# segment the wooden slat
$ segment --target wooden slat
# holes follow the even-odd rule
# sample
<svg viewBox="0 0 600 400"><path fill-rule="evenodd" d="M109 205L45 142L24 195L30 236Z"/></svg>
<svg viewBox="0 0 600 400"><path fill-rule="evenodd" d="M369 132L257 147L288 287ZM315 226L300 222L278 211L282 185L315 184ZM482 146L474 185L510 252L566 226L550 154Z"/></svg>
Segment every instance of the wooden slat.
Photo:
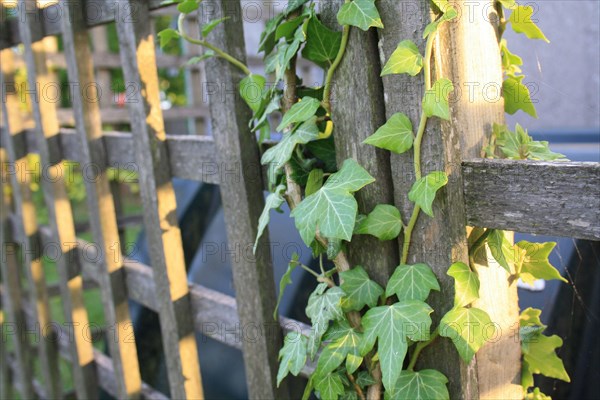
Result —
<svg viewBox="0 0 600 400"><path fill-rule="evenodd" d="M134 93L136 101L129 104L135 156L140 182L140 188L144 211L145 229L154 276L163 344L171 398L202 398L203 394L191 313L190 301L181 236L177 221L175 196L171 181L163 120L160 105L159 84L155 61L155 38L148 29L148 6L147 2L122 0L115 3L120 9L134 12L131 21L117 19L117 30L125 79L141 89Z"/></svg>
<svg viewBox="0 0 600 400"><path fill-rule="evenodd" d="M600 163L564 162L546 162L503 160L472 160L464 164L465 184L464 188L467 205L467 220L470 225L538 234L571 237L592 240L600 240Z"/></svg>
<svg viewBox="0 0 600 400"><path fill-rule="evenodd" d="M19 106L16 93L5 89L5 100L2 105L2 109L5 116L2 140L7 152L8 159L15 169L10 175L15 211L18 220L15 225L19 228L18 237L22 242L23 254L23 263L28 283L30 301L37 306L33 309L35 322L41 327L47 327L51 320L45 274L41 259L41 254L36 238L38 233L35 207L32 200L30 173L26 173L28 160L24 157L17 158L14 147L14 136L21 136L22 128L18 110ZM42 375L44 380L46 394L53 398L60 398L62 391L58 365L58 360L55 340L52 336L52 331L46 330L41 333L51 335L41 337L40 344L38 348ZM0 75L0 87L5 88L14 87L14 68L12 61L13 55L10 50L3 50L0 55L2 63L2 71Z"/></svg>
<svg viewBox="0 0 600 400"><path fill-rule="evenodd" d="M497 15L492 14L496 3L494 0L484 0L476 3L469 18L460 18L451 23L443 24L435 45L436 69L443 72L453 83L456 90L451 99L451 124L448 128L451 135L456 135L460 138L461 160L481 157L482 146L489 141L494 123L505 124L505 114L503 101L491 102L484 88L490 85L501 87L503 80L501 56L497 46ZM503 333L497 340L487 342L476 354L479 398L484 399L521 399L523 395L521 384L521 345L510 333L519 323L519 308L517 284L501 266L491 256L490 250L486 247L487 257L475 260L474 267L480 282L479 298L472 306L485 310L498 330ZM466 97L464 89L474 82L479 83L478 87L472 88ZM467 201L459 206L468 213ZM514 240L512 233L505 233L510 242ZM457 8L463 7L463 3L453 0ZM480 195L487 196L487 192L482 190ZM451 213L457 205L450 205ZM462 89L463 95L457 95ZM459 177L464 181L463 174Z"/></svg>
<svg viewBox="0 0 600 400"><path fill-rule="evenodd" d="M82 95L81 90L73 90L73 107L80 147L82 168L93 167L98 175L91 177L84 176L89 217L95 244L101 249L99 253L99 283L105 320L108 326L115 330L115 340L108 340L116 386L114 394L118 398L139 398L141 394L141 379L135 342L132 333L132 325L129 313L127 290L123 277L124 273L121 254L121 247L114 202L111 194L106 165L106 151L103 144L99 104ZM81 87L87 87L94 82L94 71L91 59L88 33L83 24L83 3L69 1L63 8L64 14L62 20L63 45L67 62L69 78L73 82L78 82ZM97 97L91 94L92 100Z"/></svg>
<svg viewBox="0 0 600 400"><path fill-rule="evenodd" d="M337 162L340 166L344 160L350 158L357 161L377 180L356 193L360 213L369 214L377 204L394 204L392 179L389 152L370 145L359 144L385 123L385 108L380 74L378 42L376 30L366 32L352 27L344 57L335 74L332 89L332 119L335 123L334 130ZM349 258L351 265L363 265L367 270L370 277L385 286L390 275L399 263L398 247L396 241L382 241L370 235L360 235L354 237L348 249ZM340 7L344 4L344 0L329 0L324 3L322 14L334 29L338 29L337 14ZM368 58L369 64L363 61Z"/></svg>
<svg viewBox="0 0 600 400"><path fill-rule="evenodd" d="M66 323L73 324L74 334L71 346L74 384L78 398L89 398L97 396L97 384L95 380L95 372L92 343L85 340L84 330L88 325L88 319L83 300L83 283L77 267L77 259L72 259L74 254L72 247L75 243L75 232L71 207L67 196L61 164L56 165L49 143L57 143L59 130L55 106L38 93L38 88L50 83L45 60L44 50L41 42L33 42L32 27L38 25L36 14L24 13L20 19L20 33L24 45L28 84L31 91L31 104L36 127L36 142L41 161L41 166L52 179L42 179L41 183L54 241L60 246L61 254L56 263L61 284L62 300ZM20 0L19 5L23 9L33 10L37 6L34 0Z"/></svg>
<svg viewBox="0 0 600 400"><path fill-rule="evenodd" d="M232 171L229 176L223 176L220 187L228 239L228 245L234 255L231 260L239 316L242 326L259 326L265 333L250 341L242 341L245 369L250 398L259 399L281 398L289 396L285 381L278 389L276 383L278 364L277 358L282 341L279 329L268 329L273 326L272 317L276 300L268 235L266 231L258 244L256 254L252 255L252 244L256 238L258 220L264 206L264 201L261 182L262 176L252 171L258 171L259 155L255 135L250 132L248 124L251 114L241 97L236 92L243 75L238 69L222 59L214 58L206 64L206 79L222 90L209 101L218 162L223 170ZM245 63L244 32L239 28L242 21L241 6L229 0L214 1L215 17L226 16L231 17L211 33L213 44Z"/></svg>
<svg viewBox="0 0 600 400"><path fill-rule="evenodd" d="M258 326L265 332L254 340L243 342L246 377L250 399L264 399L288 397L288 389L285 381L278 389L276 377L278 366L277 356L282 343L281 332L277 329L269 329L273 324L273 313L276 300L268 232L264 233L258 244L256 254L252 256L252 245L256 236L258 220L264 206L264 200L260 173L252 173L260 165L258 149L255 136L248 127L251 114L249 109L237 92L243 74L235 67L222 59L215 58L206 63L206 78L222 91L221 96L216 96L210 102L210 113L217 153L217 160L223 171L233 171L227 176L223 176L220 187L229 247L236 255L231 257L238 312L242 326ZM242 21L241 4L227 0L217 0L215 9L222 13L226 10L230 18L212 32L213 43L242 62L246 61L243 32L239 27Z"/></svg>
<svg viewBox="0 0 600 400"><path fill-rule="evenodd" d="M421 148L421 165L424 176L433 171L444 171L449 177L448 185L437 193L433 207L434 219L421 212L418 219L410 242L408 264L420 262L428 264L433 270L440 284L441 291L430 294L428 302L436 312L432 315L433 327L437 326L441 317L451 309L454 290L454 280L446 274L450 265L457 261L468 262L464 203L462 194L460 137L449 129L449 124L441 124L439 118L432 118L428 120ZM378 6L385 29L379 31L382 50L382 59L388 60L400 41L412 40L424 55L425 40L421 36L425 25L431 21L430 3L426 1L414 3L410 13L406 13L405 3L394 0L380 0ZM474 361L468 365L460 358L452 342L446 339L438 339L423 352L418 363L418 369L432 367L442 372L449 380L448 387L451 398L469 399L478 398L477 385L477 372ZM383 76L387 119L397 112L405 113L410 119L415 132L419 124L424 84L423 74L415 77L404 74ZM414 205L409 200L407 194L415 180L413 152L409 151L401 155L391 154L392 171L394 179L394 200L406 221L412 214ZM437 61L440 54L436 53L433 81L449 72L438 69ZM399 240L403 245L403 236Z"/></svg>
<svg viewBox="0 0 600 400"><path fill-rule="evenodd" d="M8 338L13 341L18 375L15 383L19 383L18 388L22 397L31 399L35 394L32 384L33 372L33 365L32 353L26 332L26 320L23 308L24 299L22 294L21 281L22 276L18 260L17 251L18 247L9 228L8 218L11 201L10 197L5 195L4 185L2 183L0 195L0 244L2 251L0 262L0 271L5 292L2 293L2 301L3 309L6 313L6 321L3 321L3 327L7 330L3 331L2 347L6 347ZM0 163L4 164L8 161L5 150L0 149ZM6 182L4 174L0 178L0 182ZM8 378L4 372L2 378Z"/></svg>
<svg viewBox="0 0 600 400"><path fill-rule="evenodd" d="M6 342L5 341L1 347L0 345L0 398L4 399L13 398L12 382L11 377L11 370L8 364L8 354ZM3 295L4 291L3 289L4 285L0 283L0 331L5 332L6 326L6 317L4 297ZM4 225L0 227L0 245L4 243L4 231L6 228ZM1 154L0 158L2 158Z"/></svg>

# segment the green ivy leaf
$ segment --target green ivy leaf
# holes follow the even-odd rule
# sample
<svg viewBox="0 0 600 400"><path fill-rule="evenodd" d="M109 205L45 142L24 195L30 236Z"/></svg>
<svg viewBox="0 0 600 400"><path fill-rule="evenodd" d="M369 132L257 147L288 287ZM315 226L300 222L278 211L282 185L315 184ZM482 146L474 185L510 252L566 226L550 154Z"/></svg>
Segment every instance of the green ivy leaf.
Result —
<svg viewBox="0 0 600 400"><path fill-rule="evenodd" d="M533 103L529 89L522 82L524 76L513 76L509 75L503 82L502 91L505 102L505 112L509 114L514 114L519 110L521 110L533 117L537 119L537 114L534 103Z"/></svg>
<svg viewBox="0 0 600 400"><path fill-rule="evenodd" d="M407 338L416 341L429 339L431 322L430 314L434 311L425 302L410 300L387 306L374 307L367 311L362 320L364 331L363 340L361 344L361 354L365 354L373 348L376 340L378 340L378 353L381 365L383 386L388 390L392 389L401 372L403 363L408 347Z"/></svg>
<svg viewBox="0 0 600 400"><path fill-rule="evenodd" d="M515 132L510 131L505 125L494 124L493 131L497 139L497 143L501 150L508 159L527 159L528 155L528 144L530 143L531 139L524 129L517 123Z"/></svg>
<svg viewBox="0 0 600 400"><path fill-rule="evenodd" d="M312 359L318 350L323 334L327 331L330 320L336 320L343 319L344 315L341 306L341 300L345 294L340 287L328 288L327 283L320 283L314 291L310 295L306 309L306 314L310 319L312 323L312 328L308 343L309 353Z"/></svg>
<svg viewBox="0 0 600 400"><path fill-rule="evenodd" d="M567 161L566 157L562 154L551 151L549 147L549 143L546 141L532 141L528 144L528 159L535 160L550 161L554 161L558 160L563 161Z"/></svg>
<svg viewBox="0 0 600 400"><path fill-rule="evenodd" d="M405 370L402 371L399 378L396 382L393 389L385 392L385 399L406 400L429 400L433 399L442 400L449 400L449 393L447 387L448 378L440 372L436 370L429 369L425 370L421 370L417 372Z"/></svg>
<svg viewBox="0 0 600 400"><path fill-rule="evenodd" d="M221 23L225 21L231 17L222 17L224 18L214 19L212 20L202 26L202 36L205 38Z"/></svg>
<svg viewBox="0 0 600 400"><path fill-rule="evenodd" d="M446 120L450 120L450 112L448 99L450 94L454 89L452 82L446 78L441 78L434 83L431 89L425 91L423 102L423 110L427 117L437 116L438 117Z"/></svg>
<svg viewBox="0 0 600 400"><path fill-rule="evenodd" d="M495 328L486 312L480 309L471 307L473 308L454 308L447 313L440 322L440 335L451 339L461 357L466 363L470 362L477 351L482 347L486 340L487 335L493 336L493 330L490 334L490 328Z"/></svg>
<svg viewBox="0 0 600 400"><path fill-rule="evenodd" d="M495 260L510 274L511 273L511 269L510 265L514 263L514 248L511 242L506 237L504 231L498 230L491 230L487 240L490 251Z"/></svg>
<svg viewBox="0 0 600 400"><path fill-rule="evenodd" d="M534 11L533 7L517 5L513 10L509 18L513 29L517 33L525 34L530 39L540 39L549 43L549 41L538 26L531 19Z"/></svg>
<svg viewBox="0 0 600 400"><path fill-rule="evenodd" d="M281 131L288 126L292 124L306 121L310 118L315 115L320 105L319 100L311 97L306 96L300 101L293 105L285 114L280 124L277 128L277 131Z"/></svg>
<svg viewBox="0 0 600 400"><path fill-rule="evenodd" d="M327 238L346 240L351 240L353 230L358 209L358 205L352 193L373 182L374 178L354 160L348 158L343 164L341 169L330 177L321 189L306 198L292 211L291 216L295 218L295 224L304 242L308 245L313 241L318 226L322 235Z"/></svg>
<svg viewBox="0 0 600 400"><path fill-rule="evenodd" d="M469 266L461 262L456 262L448 269L447 274L455 279L455 294L454 307L462 307L470 304L479 298L480 282L476 273L472 271Z"/></svg>
<svg viewBox="0 0 600 400"><path fill-rule="evenodd" d="M533 374L541 374L548 377L562 380L566 382L570 382L569 376L565 369L562 360L555 354L555 349L562 346L563 342L561 338L555 335L547 336L539 333L530 337L522 342L523 360L527 366L527 370Z"/></svg>
<svg viewBox="0 0 600 400"><path fill-rule="evenodd" d="M438 171L430 173L426 176L416 181L413 185L408 195L409 200L419 205L424 212L431 217L433 217L433 212L432 207L435 196L438 190L447 184L448 178L444 172Z"/></svg>
<svg viewBox="0 0 600 400"><path fill-rule="evenodd" d="M377 382L371 375L368 371L360 371L357 376L356 380L356 384L361 388L363 389L366 387L374 385Z"/></svg>
<svg viewBox="0 0 600 400"><path fill-rule="evenodd" d="M442 12L446 12L444 11L449 7L451 7L448 0L432 0L433 4Z"/></svg>
<svg viewBox="0 0 600 400"><path fill-rule="evenodd" d="M525 241L520 241L515 246L517 257L515 261L515 268L521 279L525 282L531 284L537 279L551 280L556 279L564 282L568 282L550 263L548 258L556 244L555 242L537 243L532 243Z"/></svg>
<svg viewBox="0 0 600 400"><path fill-rule="evenodd" d="M337 20L340 25L350 25L355 26L365 31L366 31L371 27L382 28L384 27L380 16L375 4L375 0L355 0L344 4L340 9L337 15Z"/></svg>
<svg viewBox="0 0 600 400"><path fill-rule="evenodd" d="M341 32L331 30L321 23L314 14L308 22L307 29L307 37L306 44L302 52L302 56L307 59L314 62L323 68L325 68L331 64L336 57L340 48L342 36Z"/></svg>
<svg viewBox="0 0 600 400"><path fill-rule="evenodd" d="M279 172L285 163L289 161L297 144L305 144L312 140L316 140L319 133L315 116L298 127L295 131L286 133L278 144L268 149L263 155L260 162L264 165L269 165L269 171Z"/></svg>
<svg viewBox="0 0 600 400"><path fill-rule="evenodd" d="M265 52L265 56L270 55L272 51L276 44L275 37L275 33L277 28L285 16L283 14L279 14L276 16L268 20L265 25L265 28L262 33L260 39L258 51L260 52L263 51Z"/></svg>
<svg viewBox="0 0 600 400"><path fill-rule="evenodd" d="M292 283L291 276L294 269L299 265L298 261L299 257L297 253L293 253L292 258L288 264L287 270L282 277L279 284L279 292L277 301L276 306L274 310L273 315L274 320L278 320L278 310L281 300L283 297L285 289L288 285Z"/></svg>
<svg viewBox="0 0 600 400"><path fill-rule="evenodd" d="M378 204L370 214L357 223L354 233L359 234L369 234L376 237L382 241L391 240L399 236L402 226L402 221L400 212L395 206L383 204Z"/></svg>
<svg viewBox="0 0 600 400"><path fill-rule="evenodd" d="M404 113L397 113L389 117L391 118L372 135L365 139L363 143L368 144L400 154L404 153L412 147L414 138L412 124L409 118Z"/></svg>
<svg viewBox="0 0 600 400"><path fill-rule="evenodd" d="M270 218L270 211L273 209L278 209L284 202L283 194L285 193L286 187L285 185L279 185L272 194L271 192L265 201L265 205L259 219L257 230L257 234L253 248L253 252L255 255L258 242L269 222Z"/></svg>
<svg viewBox="0 0 600 400"><path fill-rule="evenodd" d="M504 72L510 75L515 75L522 72L520 66L522 66L523 62L521 58L517 55L510 52L508 48L506 39L502 39L500 43L500 49L501 53Z"/></svg>
<svg viewBox="0 0 600 400"><path fill-rule="evenodd" d="M298 332L289 332L284 339L284 344L279 353L279 358L280 362L277 377L277 384L278 388L283 379L290 373L295 376L299 374L306 362L307 354L307 338Z"/></svg>
<svg viewBox="0 0 600 400"><path fill-rule="evenodd" d="M536 326L543 327L545 330L546 326L542 323L541 318L541 310L529 307L522 311L520 315L520 326L523 327L532 326Z"/></svg>
<svg viewBox="0 0 600 400"><path fill-rule="evenodd" d="M289 0L287 7L285 11L285 15L287 15L292 12L296 10L302 6L310 0Z"/></svg>
<svg viewBox="0 0 600 400"><path fill-rule="evenodd" d="M386 296L396 295L400 302L407 300L414 300L425 301L429 295L431 290L439 291L440 287L434 273L428 265L420 263L412 265L400 265L396 268L387 285L386 290Z"/></svg>
<svg viewBox="0 0 600 400"><path fill-rule="evenodd" d="M341 286L346 295L342 300L342 308L347 311L352 310L360 311L366 304L370 307L374 307L383 291L380 285L370 279L366 271L360 266L356 266L352 270L340 272Z"/></svg>
<svg viewBox="0 0 600 400"><path fill-rule="evenodd" d="M335 323L325 336L326 340L331 341L320 354L315 373L318 377L332 372L342 364L346 359L346 369L348 373L354 373L362 362L362 356L360 355L358 346L361 339L361 334L351 328L347 321L341 321Z"/></svg>
<svg viewBox="0 0 600 400"><path fill-rule="evenodd" d="M199 5L197 1L195 0L186 0L178 4L177 9L180 13L184 14L188 14L198 9Z"/></svg>
<svg viewBox="0 0 600 400"><path fill-rule="evenodd" d="M532 392L526 393L524 399L527 400L552 400L552 398L551 397L546 395L540 391L540 389L536 387Z"/></svg>
<svg viewBox="0 0 600 400"><path fill-rule="evenodd" d="M257 112L261 105L263 97L262 97L264 88L266 84L266 80L263 76L256 74L251 74L242 79L240 83L240 92L241 96L252 110L255 112Z"/></svg>
<svg viewBox="0 0 600 400"><path fill-rule="evenodd" d="M181 36L177 30L170 28L162 30L158 34L158 36L160 40L160 47L163 48L173 39L177 39Z"/></svg>
<svg viewBox="0 0 600 400"><path fill-rule="evenodd" d="M517 5L515 0L498 0L504 8L508 9L512 9L516 7L516 5Z"/></svg>
<svg viewBox="0 0 600 400"><path fill-rule="evenodd" d="M340 374L335 373L317 377L315 380L315 388L319 393L321 400L337 400L340 396L344 394L344 388Z"/></svg>
<svg viewBox="0 0 600 400"><path fill-rule="evenodd" d="M423 58L417 46L411 40L405 40L400 42L381 72L381 76L392 74L399 74L406 73L412 76L416 76L423 68Z"/></svg>
<svg viewBox="0 0 600 400"><path fill-rule="evenodd" d="M295 33L297 28L302 24L306 18L306 14L302 14L297 17L282 23L277 27L275 35L275 39L276 41L284 37L288 40L292 39Z"/></svg>
<svg viewBox="0 0 600 400"><path fill-rule="evenodd" d="M439 18L437 20L430 23L425 27L423 34L423 39L425 39L431 34L435 33L441 24L444 22L450 21L456 18L458 14L457 10L453 7L446 3L447 5L444 14Z"/></svg>
<svg viewBox="0 0 600 400"><path fill-rule="evenodd" d="M305 195L308 196L318 191L322 187L323 183L323 179L324 175L323 170L317 168L312 170L309 174L305 190Z"/></svg>

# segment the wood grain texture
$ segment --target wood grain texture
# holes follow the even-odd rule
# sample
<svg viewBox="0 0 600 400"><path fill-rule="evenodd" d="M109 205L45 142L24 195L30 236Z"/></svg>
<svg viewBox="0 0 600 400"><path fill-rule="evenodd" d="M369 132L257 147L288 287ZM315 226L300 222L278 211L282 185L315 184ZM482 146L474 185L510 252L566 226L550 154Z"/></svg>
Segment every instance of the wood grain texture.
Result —
<svg viewBox="0 0 600 400"><path fill-rule="evenodd" d="M439 118L432 118L428 121L421 149L421 155L423 176L433 171L444 171L449 177L449 183L439 191L433 206L434 219L422 213L413 232L408 259L408 263L423 262L431 266L439 281L442 292L433 292L427 301L435 311L432 315L433 327L438 325L440 318L453 306L454 280L445 273L454 261L468 261L465 225L465 212L462 192L460 138L458 134L449 123L442 123ZM422 37L423 29L431 21L429 2L398 2L394 0L381 0L378 5L385 29L379 31L382 63L386 62L401 40L411 40L416 43L423 55L425 43ZM451 398L478 398L476 361L466 365L460 358L452 343L446 339L438 339L423 352L417 365L418 369L432 367L441 371L449 380L448 386ZM413 77L403 74L383 77L387 118L391 117L394 113L403 112L409 117L415 130L419 123L424 85L423 74ZM406 222L412 213L412 204L406 196L414 181L413 156L411 151L400 155L391 155L392 172L394 179L394 199ZM448 77L448 72L436 64L432 71L433 79ZM440 56L435 52L435 60Z"/></svg>
<svg viewBox="0 0 600 400"><path fill-rule="evenodd" d="M20 33L24 46L24 56L27 67L27 82L32 91L29 97L35 123L35 135L37 148L40 155L41 167L48 172L49 179L40 179L54 243L60 248L61 253L56 263L61 284L62 302L66 323L73 327L73 343L70 345L74 384L78 398L88 398L97 396L97 383L95 379L95 370L92 343L85 339L85 330L89 322L83 299L82 277L79 273L79 263L73 250L76 238L71 207L67 194L61 164L56 164L56 155L52 153L50 143L57 143L59 129L55 105L39 93L39 88L52 83L52 77L47 68L43 43L33 41L34 33L39 26L38 15L25 12L19 20ZM18 4L24 10L36 10L36 1L22 0Z"/></svg>
<svg viewBox="0 0 600 400"><path fill-rule="evenodd" d="M494 9L495 1L485 0L471 4L467 10L463 1L453 1L454 5L459 9L465 10L465 14L452 23L442 25L436 44L436 67L445 70L455 87L455 91L451 97L452 123L450 127L460 139L461 159L480 157L482 148L489 140L494 123L505 124L504 104L499 92L488 88L501 88L503 79L502 63L497 40L497 26L499 19ZM499 336L485 344L476 355L479 395L481 399L521 399L523 394L520 384L521 368L521 350L519 341L514 338L519 321L519 308L516 282L509 280L507 272L494 261L492 257L487 257L487 261L475 265L480 281L480 298L473 305L487 312L499 332ZM487 197L490 193L479 187L480 194ZM470 203L465 199L464 207L468 215Z"/></svg>
<svg viewBox="0 0 600 400"><path fill-rule="evenodd" d="M228 238L227 246L233 252L231 258L239 318L243 327L256 327L264 332L251 340L245 335L242 342L246 375L250 398L263 399L285 398L289 396L286 381L277 389L276 381L278 352L282 344L282 335L272 317L276 300L268 232L264 233L258 243L256 254L252 255L252 247L256 236L258 220L264 206L263 187L258 148L255 136L247 127L251 116L250 110L238 93L239 83L244 76L238 69L222 59L214 58L206 63L206 79L220 90L209 99L213 132L217 153L217 162L226 174L222 176L220 186ZM242 21L241 6L228 0L214 1L214 17L226 16L231 17L212 32L212 43L237 59L245 62L244 36L240 26Z"/></svg>
<svg viewBox="0 0 600 400"><path fill-rule="evenodd" d="M31 176L24 172L28 169L26 152L19 158L15 150L14 139L22 134L18 100L16 93L8 88L14 88L14 72L13 55L10 50L3 50L0 55L3 70L0 74L0 84L6 96L2 106L4 128L0 137L7 154L8 160L14 167L14 173L10 173L10 181L12 188L14 210L17 218L16 225L19 229L15 237L20 243L22 250L22 260L29 289L28 294L31 302L36 305L33 310L33 315L40 327L47 327L51 321L50 307L45 274L36 240L38 231L36 212L31 193ZM55 339L52 335L52 331L41 331L47 334L41 334L38 349L41 371L45 386L45 393L51 397L58 398L62 397L62 392Z"/></svg>
<svg viewBox="0 0 600 400"><path fill-rule="evenodd" d="M363 141L385 123L385 109L380 72L376 32L372 30L365 32L357 28L351 28L348 44L344 57L334 76L332 90L332 109L331 116L335 126L334 131L337 161L340 166L345 159L353 158L377 180L356 193L360 213L369 214L377 204L394 204L393 191L389 152L363 143ZM348 248L348 254L351 264L364 266L371 278L385 286L390 275L399 262L398 248L394 241L381 241L369 235L358 235L353 237L352 243ZM339 27L336 16L340 7L344 4L344 0L329 0L322 4L323 9L321 14L325 22L333 29Z"/></svg>
<svg viewBox="0 0 600 400"><path fill-rule="evenodd" d="M131 13L128 19L117 19L117 30L125 79L140 89L134 92L134 101L128 104L134 141L133 145L144 212L144 222L151 262L154 271L155 293L158 299L159 318L171 398L203 398L203 393L195 339L191 317L189 294L181 235L177 221L175 196L172 184L165 138L164 124L160 104L159 84L155 59L155 36L149 31L148 18L148 2L121 0L115 3L118 8Z"/></svg>
<svg viewBox="0 0 600 400"><path fill-rule="evenodd" d="M467 220L470 225L538 234L571 237L592 240L600 240L600 163L574 162L551 162L508 160L470 160L464 164L465 184L465 199L467 203Z"/></svg>
<svg viewBox="0 0 600 400"><path fill-rule="evenodd" d="M84 172L84 180L89 218L95 244L101 249L99 253L99 283L105 320L107 325L115 330L115 339L108 342L116 385L116 398L139 398L141 394L141 380L135 341L131 332L133 325L130 318L128 301L121 255L121 246L115 208L106 168L106 151L103 143L99 104L96 100L97 95L88 92L89 97L85 97L78 88L72 91L73 108L79 140L80 166ZM79 87L91 87L95 81L91 56L88 33L83 23L84 6L81 2L70 2L69 7L65 4L62 22L63 44L70 81L79 83ZM85 172L91 170L98 172L89 177Z"/></svg>

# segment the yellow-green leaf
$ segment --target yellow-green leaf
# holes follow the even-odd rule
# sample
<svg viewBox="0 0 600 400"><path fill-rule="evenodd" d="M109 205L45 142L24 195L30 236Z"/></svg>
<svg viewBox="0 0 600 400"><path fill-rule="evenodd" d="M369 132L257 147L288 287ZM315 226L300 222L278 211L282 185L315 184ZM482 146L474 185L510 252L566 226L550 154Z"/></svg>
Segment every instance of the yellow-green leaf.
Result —
<svg viewBox="0 0 600 400"><path fill-rule="evenodd" d="M450 120L449 97L450 93L455 90L452 83L448 78L441 78L435 82L429 90L426 90L423 100L423 110L427 117L437 116L438 117L446 120Z"/></svg>
<svg viewBox="0 0 600 400"><path fill-rule="evenodd" d="M448 178L444 172L439 171L435 171L418 180L414 183L408 195L409 199L419 205L426 214L433 217L433 212L432 207L435 196L438 190L447 184Z"/></svg>
<svg viewBox="0 0 600 400"><path fill-rule="evenodd" d="M447 274L455 279L455 296L454 307L462 307L470 304L479 298L479 294L480 282L476 273L471 270L469 266L461 262L457 262L452 264L447 273Z"/></svg>
<svg viewBox="0 0 600 400"><path fill-rule="evenodd" d="M375 0L353 0L348 3L345 3L340 9L337 15L338 23L341 25L350 25L355 26L365 31L369 29L370 27L383 28L383 24L380 16L375 4Z"/></svg>
<svg viewBox="0 0 600 400"><path fill-rule="evenodd" d="M372 145L381 148L392 151L398 154L402 154L411 148L413 144L414 138L411 121L404 113L397 113L389 117L391 118L372 135L365 139L363 143Z"/></svg>
<svg viewBox="0 0 600 400"><path fill-rule="evenodd" d="M533 22L532 17L534 11L533 7L517 5L513 10L509 18L513 29L517 33L525 34L530 39L540 39L549 43L549 41L539 27Z"/></svg>
<svg viewBox="0 0 600 400"><path fill-rule="evenodd" d="M397 74L406 73L412 76L416 76L420 72L423 67L423 58L419 51L418 47L410 40L405 40L400 42L381 72L381 76L392 74Z"/></svg>

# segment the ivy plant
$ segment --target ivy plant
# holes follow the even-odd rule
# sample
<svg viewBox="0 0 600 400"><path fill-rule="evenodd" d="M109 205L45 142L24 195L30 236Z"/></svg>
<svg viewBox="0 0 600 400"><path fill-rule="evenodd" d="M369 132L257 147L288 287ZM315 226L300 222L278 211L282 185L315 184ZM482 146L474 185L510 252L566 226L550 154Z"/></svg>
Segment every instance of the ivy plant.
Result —
<svg viewBox="0 0 600 400"><path fill-rule="evenodd" d="M415 77L423 73L424 88L420 119L416 129L404 113L395 114L362 143L398 154L413 152L415 181L406 194L414 206L406 225L397 207L379 203L367 215L359 214L355 193L374 182L374 178L355 160L349 158L337 166L334 147L335 125L331 118L331 84L336 70L343 58L351 29L385 29L374 0L345 0L337 15L341 30L330 29L321 21L313 0L290 0L283 12L270 19L260 37L259 52L263 53L265 72L273 82L267 85L267 77L251 72L246 65L210 43L210 33L226 19L216 19L203 25L199 38L193 38L182 29L185 15L197 10L202 0L174 0L180 13L177 29L168 29L159 33L161 47L176 38L205 47L204 55L189 61L197 62L209 57L219 57L231 63L245 75L239 86L240 94L252 111L249 126L257 135L262 154L261 163L268 167L268 186L270 191L259 219L255 250L266 227L272 210L277 210L286 202L302 239L320 262L320 272L315 272L293 256L280 283L280 292L274 315L294 269L300 267L315 277L317 285L309 297L305 312L312 325L309 336L294 331L287 334L279 354L278 386L289 374L300 375L308 362L315 363L304 394L306 400L313 392L319 399L449 399L447 376L434 369L415 369L421 352L435 340L449 340L467 364L485 343L485 334L495 329L487 312L474 306L479 297L480 284L475 263L485 256L487 249L512 280L563 279L547 259L555 244L511 243L500 230L473 229L470 238L469 264L458 261L448 266L447 274L454 279L454 305L441 319L437 326L433 326L431 316L435 311L427 302L432 291L440 291L440 285L432 269L425 263L408 264L412 234L419 218L433 217L435 194L449 182L445 172L436 170L423 175L421 168L421 146L429 119L451 120L449 96L454 89L453 83L444 76L432 82L432 50L441 25L456 18L458 13L447 0L433 0L430 4L435 18L424 30L425 48L423 55L414 42L402 39L381 70L383 75L405 74ZM500 17L499 49L504 70L503 94L506 112L513 114L519 110L536 117L535 108L521 72L522 59L509 51L502 34L508 25L528 38L548 40L531 19L532 7L519 5L513 0L499 0L496 7ZM554 350L562 344L557 336L544 336L538 310L527 309L522 313L520 334L523 351L523 385L527 398L543 398L543 394L533 386L533 373L565 380L569 378ZM351 265L345 252L355 235L371 235L382 241L404 238L400 262L384 287L370 278L367 266ZM559 160L565 157L549 150L547 142L534 141L519 124L514 131L496 124L484 156L516 159ZM296 75L295 61L299 55L325 71L325 81L322 87L307 87ZM282 139L265 149L274 129ZM324 259L332 260L334 268L326 271ZM504 17L505 9L512 11L508 19ZM281 115L281 121L275 126L276 115Z"/></svg>

